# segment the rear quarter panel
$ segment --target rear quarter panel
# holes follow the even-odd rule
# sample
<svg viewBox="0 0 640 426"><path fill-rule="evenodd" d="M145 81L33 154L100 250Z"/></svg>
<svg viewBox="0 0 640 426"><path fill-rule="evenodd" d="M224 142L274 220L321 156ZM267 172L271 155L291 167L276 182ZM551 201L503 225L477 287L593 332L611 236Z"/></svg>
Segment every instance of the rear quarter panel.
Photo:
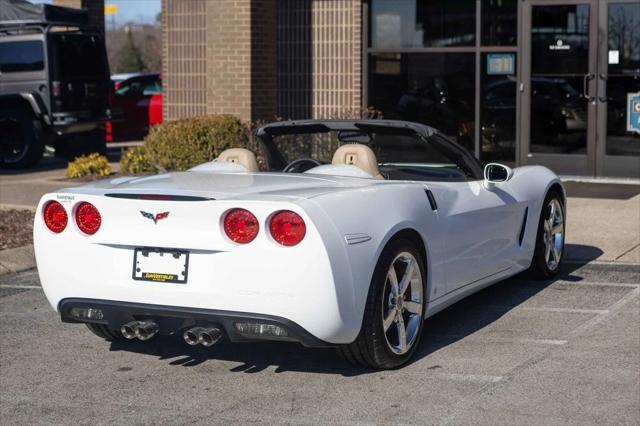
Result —
<svg viewBox="0 0 640 426"><path fill-rule="evenodd" d="M365 305L375 267L382 251L395 234L407 228L419 233L424 243L426 254L425 264L428 284L427 295L431 294L436 287L444 285L445 279L441 256L442 250L441 244L444 237L438 223L438 213L431 209L425 191L425 186L419 183L387 183L356 190L336 192L312 198L301 202L301 206L308 212L323 239L330 261L339 300L349 300L354 302L338 304L342 315L348 316L357 323L361 323ZM352 234L361 234L371 237L369 241L351 245L346 243L345 236Z"/></svg>

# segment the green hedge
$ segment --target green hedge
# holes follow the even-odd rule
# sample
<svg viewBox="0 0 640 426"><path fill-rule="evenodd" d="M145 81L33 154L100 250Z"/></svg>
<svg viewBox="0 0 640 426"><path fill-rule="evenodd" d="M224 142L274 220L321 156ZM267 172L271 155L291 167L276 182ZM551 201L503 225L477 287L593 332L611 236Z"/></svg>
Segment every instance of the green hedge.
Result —
<svg viewBox="0 0 640 426"><path fill-rule="evenodd" d="M230 115L212 115L167 122L157 126L153 127L145 139L145 145L131 148L124 153L121 159L121 169L123 173L143 173L186 170L199 164L213 160L225 149L236 147L244 147L248 145L248 127L238 119Z"/></svg>

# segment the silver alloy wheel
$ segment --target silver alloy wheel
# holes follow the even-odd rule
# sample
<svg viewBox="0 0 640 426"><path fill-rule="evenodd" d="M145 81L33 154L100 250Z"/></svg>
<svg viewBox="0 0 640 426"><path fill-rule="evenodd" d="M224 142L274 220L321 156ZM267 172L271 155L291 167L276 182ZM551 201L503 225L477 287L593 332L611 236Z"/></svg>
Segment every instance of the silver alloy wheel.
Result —
<svg viewBox="0 0 640 426"><path fill-rule="evenodd" d="M423 282L421 270L415 257L411 253L403 252L395 257L387 273L383 293L382 320L385 339L389 348L396 354L401 355L406 353L411 349L417 338L423 316ZM398 281L398 276L402 277Z"/></svg>
<svg viewBox="0 0 640 426"><path fill-rule="evenodd" d="M545 210L546 214L543 224L544 229L543 236L545 247L545 261L549 270L553 271L558 268L562 255L564 244L564 216L561 204L556 198L552 198L549 202Z"/></svg>

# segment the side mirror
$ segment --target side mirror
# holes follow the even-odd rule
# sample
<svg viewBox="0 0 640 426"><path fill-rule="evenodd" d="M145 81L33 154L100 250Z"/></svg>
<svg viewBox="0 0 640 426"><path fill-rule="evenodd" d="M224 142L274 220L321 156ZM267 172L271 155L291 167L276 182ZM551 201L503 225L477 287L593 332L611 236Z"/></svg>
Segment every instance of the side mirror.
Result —
<svg viewBox="0 0 640 426"><path fill-rule="evenodd" d="M513 176L513 171L510 167L497 163L490 163L485 166L484 171L484 185L486 189L491 190L495 187L495 184L505 182L509 180Z"/></svg>

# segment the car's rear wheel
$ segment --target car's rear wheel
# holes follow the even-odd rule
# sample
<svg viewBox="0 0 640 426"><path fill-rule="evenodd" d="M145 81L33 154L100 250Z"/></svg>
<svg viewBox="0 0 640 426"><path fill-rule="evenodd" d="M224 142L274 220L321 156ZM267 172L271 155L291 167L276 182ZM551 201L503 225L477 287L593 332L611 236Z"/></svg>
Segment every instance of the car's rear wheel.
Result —
<svg viewBox="0 0 640 426"><path fill-rule="evenodd" d="M564 252L565 230L565 209L562 196L557 190L552 190L546 196L541 213L537 233L535 250L530 269L530 274L537 278L544 279L550 279L559 272Z"/></svg>
<svg viewBox="0 0 640 426"><path fill-rule="evenodd" d="M120 332L115 330L112 330L105 325L101 324L86 323L87 328L95 335L109 341L124 340L124 339Z"/></svg>
<svg viewBox="0 0 640 426"><path fill-rule="evenodd" d="M365 308L363 322L360 333L354 342L340 347L339 351L347 361L360 366L384 369L396 368L408 362L418 346L423 327L425 299L425 269L420 252L409 240L399 239L391 242L384 250L375 269Z"/></svg>
<svg viewBox="0 0 640 426"><path fill-rule="evenodd" d="M6 108L0 109L0 136L2 140L2 144L0 147L0 163L2 167L18 169L31 167L39 162L43 155L44 151L44 140L40 123L34 119L33 115L25 109L19 108Z"/></svg>

